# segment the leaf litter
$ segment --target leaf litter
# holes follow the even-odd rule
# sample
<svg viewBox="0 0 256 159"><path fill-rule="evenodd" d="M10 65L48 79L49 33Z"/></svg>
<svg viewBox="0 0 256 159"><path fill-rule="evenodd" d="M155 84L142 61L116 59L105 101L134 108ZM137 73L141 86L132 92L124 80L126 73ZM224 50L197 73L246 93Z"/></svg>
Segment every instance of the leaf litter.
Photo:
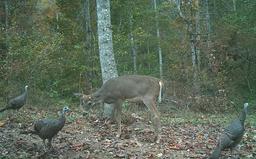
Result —
<svg viewBox="0 0 256 159"><path fill-rule="evenodd" d="M134 114L130 116L124 115L128 119L122 120L122 134L120 138L116 138L117 127L115 123L109 121L95 114L91 114L87 116L83 116L74 112L67 117L67 122L64 127L53 140L54 151L50 152L45 152L42 141L39 137L31 134L21 134L24 130L31 129L34 118L29 115L35 113L30 110L25 110L22 115L22 120L14 119L10 121L7 119L0 121L0 158L40 158L81 159L106 159L113 158L138 159L142 158L151 159L159 158L163 159L168 158L192 158L203 159L208 157L214 148L219 135L222 131L222 126L217 123L207 122L193 124L191 121L178 123L165 121L162 125L161 140L160 144L154 143L155 137L152 124L146 117L140 117L136 114L136 118ZM256 150L255 146L256 140L256 132L255 125L246 124L246 132L242 141L238 148L238 151L234 153L241 158L256 158ZM229 150L222 152L222 158L232 158ZM42 111L36 115L44 117L47 112ZM206 120L205 117L201 120Z"/></svg>

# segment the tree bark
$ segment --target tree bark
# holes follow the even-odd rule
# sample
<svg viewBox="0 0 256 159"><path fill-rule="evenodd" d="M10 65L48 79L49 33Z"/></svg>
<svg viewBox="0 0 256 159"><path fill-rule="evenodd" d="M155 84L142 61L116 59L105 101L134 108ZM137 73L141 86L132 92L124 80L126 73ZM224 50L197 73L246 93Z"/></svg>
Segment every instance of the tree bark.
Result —
<svg viewBox="0 0 256 159"><path fill-rule="evenodd" d="M207 33L207 44L208 52L209 52L211 41L211 36L210 38L211 32L211 26L210 19L209 8L209 4L208 0L205 1L206 13L206 19Z"/></svg>
<svg viewBox="0 0 256 159"><path fill-rule="evenodd" d="M236 0L233 0L233 11L236 12Z"/></svg>
<svg viewBox="0 0 256 159"><path fill-rule="evenodd" d="M9 28L9 18L8 20L9 15L9 11L8 0L6 0L4 1L5 9L5 51L6 61L9 66L11 66L11 64L10 64L12 60L10 59L8 58L10 58L9 51L9 30L8 32ZM6 71L9 73L7 73L8 75L6 82L6 85L9 85L10 81L9 78L12 73L12 67L7 67Z"/></svg>
<svg viewBox="0 0 256 159"><path fill-rule="evenodd" d="M133 17L131 12L130 15L129 19L130 31L130 36L129 34L131 46L132 56L133 66L133 70L134 74L137 74L137 56L136 45L134 41L133 28Z"/></svg>
<svg viewBox="0 0 256 159"><path fill-rule="evenodd" d="M6 49L8 50L9 42L8 27L9 29L8 19L9 13L8 0L5 0L5 34L6 38L5 36Z"/></svg>
<svg viewBox="0 0 256 159"><path fill-rule="evenodd" d="M211 55L210 55L211 53L210 48L211 50L210 46L211 48L211 24L209 10L209 2L210 1L206 0L204 4L205 5L206 13L206 25L207 29L206 27L207 35L207 50L206 55L207 53L208 66L211 70L212 69L211 58L210 60Z"/></svg>
<svg viewBox="0 0 256 159"><path fill-rule="evenodd" d="M56 21L57 25L56 26L56 30L59 31L59 12L56 12Z"/></svg>
<svg viewBox="0 0 256 159"><path fill-rule="evenodd" d="M102 74L103 83L104 83L111 78L119 76L118 75L116 65L113 52L112 33L111 27L110 6L110 1L108 0L96 0L97 6L97 19L98 41L100 58L100 62ZM104 104L104 115L107 117L112 117L113 113L113 109L112 106L106 104L105 106Z"/></svg>
<svg viewBox="0 0 256 159"><path fill-rule="evenodd" d="M159 67L160 79L163 79L163 65L162 54L162 50L160 44L160 31L159 27L158 14L156 0L153 0L154 5L155 17L156 26L157 40L158 49L159 63Z"/></svg>
<svg viewBox="0 0 256 159"><path fill-rule="evenodd" d="M196 0L196 6L195 21L195 31L192 36L194 35L195 44L194 42L193 46L194 45L195 62L194 69L194 91L198 94L200 89L199 82L199 74L201 62L200 55L200 38L201 38L200 35L201 32L200 27L200 11L199 0Z"/></svg>
<svg viewBox="0 0 256 159"><path fill-rule="evenodd" d="M85 29L86 37L86 41L85 46L86 44L86 49L89 50L91 49L91 42L92 38L91 31L91 24L90 9L90 0L85 0L84 4L83 8L84 6L84 10L85 24Z"/></svg>
<svg viewBox="0 0 256 159"><path fill-rule="evenodd" d="M200 49L200 42L201 36L200 38L201 33L200 24L200 11L199 0L196 0L196 6L197 10L196 8L195 21L195 32L196 36L195 34L196 44L195 48L196 50L196 56L197 66L197 70L200 71L200 67L201 63L200 54L201 50Z"/></svg>
<svg viewBox="0 0 256 159"><path fill-rule="evenodd" d="M84 83L89 83L89 85L87 84L84 85L88 87L92 90L93 85L92 78L93 80L92 74L93 76L93 69L94 65L92 60L88 58L88 56L92 57L93 55L93 36L91 23L90 6L90 0L85 0L83 4L84 15L85 21L84 19L85 25L84 23L85 29L85 48L84 52L86 59L85 58L85 63L90 66L90 71L89 69L86 73L82 73L86 76L85 79Z"/></svg>
<svg viewBox="0 0 256 159"><path fill-rule="evenodd" d="M150 56L150 42L148 38L147 41L147 54L144 54L144 58L145 60L147 56ZM148 70L151 71L151 63L148 63Z"/></svg>

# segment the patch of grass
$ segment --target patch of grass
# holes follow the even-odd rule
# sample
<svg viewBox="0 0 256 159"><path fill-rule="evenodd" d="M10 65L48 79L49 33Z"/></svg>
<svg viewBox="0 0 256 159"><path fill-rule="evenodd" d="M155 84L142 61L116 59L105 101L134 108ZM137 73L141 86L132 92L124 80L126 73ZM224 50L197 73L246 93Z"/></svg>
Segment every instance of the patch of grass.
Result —
<svg viewBox="0 0 256 159"><path fill-rule="evenodd" d="M0 113L0 120L5 120L7 117L7 111Z"/></svg>
<svg viewBox="0 0 256 159"><path fill-rule="evenodd" d="M189 123L194 125L201 124L211 124L223 126L227 125L229 123L236 118L237 118L237 114L229 114L225 113L215 114L195 113L195 112L182 111L177 113L173 115L166 114L161 116L161 120L163 124L178 124ZM246 124L255 125L256 117L255 115L248 115L246 120Z"/></svg>
<svg viewBox="0 0 256 159"><path fill-rule="evenodd" d="M78 113L72 113L66 116L66 120L71 123L75 121L79 118L81 118L81 115Z"/></svg>
<svg viewBox="0 0 256 159"><path fill-rule="evenodd" d="M256 114L252 114L248 115L246 120L246 124L248 124L254 127L256 127Z"/></svg>

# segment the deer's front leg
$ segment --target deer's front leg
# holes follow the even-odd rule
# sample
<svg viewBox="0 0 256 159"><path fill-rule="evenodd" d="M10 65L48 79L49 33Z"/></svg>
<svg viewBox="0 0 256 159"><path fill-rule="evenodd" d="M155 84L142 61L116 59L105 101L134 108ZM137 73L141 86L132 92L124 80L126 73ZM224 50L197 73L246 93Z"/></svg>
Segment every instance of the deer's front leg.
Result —
<svg viewBox="0 0 256 159"><path fill-rule="evenodd" d="M115 114L115 119L117 123L118 128L116 137L118 137L118 139L121 135L121 120L122 106L122 101L120 100L116 101L114 104L115 113L114 116Z"/></svg>

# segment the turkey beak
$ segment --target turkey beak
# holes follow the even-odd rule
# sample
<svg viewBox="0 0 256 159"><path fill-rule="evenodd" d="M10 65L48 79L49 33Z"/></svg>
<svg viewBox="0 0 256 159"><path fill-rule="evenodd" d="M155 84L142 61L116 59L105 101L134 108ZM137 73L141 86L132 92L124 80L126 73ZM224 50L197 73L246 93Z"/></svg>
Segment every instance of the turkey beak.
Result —
<svg viewBox="0 0 256 159"><path fill-rule="evenodd" d="M72 112L69 108L65 113L66 115L70 115Z"/></svg>

